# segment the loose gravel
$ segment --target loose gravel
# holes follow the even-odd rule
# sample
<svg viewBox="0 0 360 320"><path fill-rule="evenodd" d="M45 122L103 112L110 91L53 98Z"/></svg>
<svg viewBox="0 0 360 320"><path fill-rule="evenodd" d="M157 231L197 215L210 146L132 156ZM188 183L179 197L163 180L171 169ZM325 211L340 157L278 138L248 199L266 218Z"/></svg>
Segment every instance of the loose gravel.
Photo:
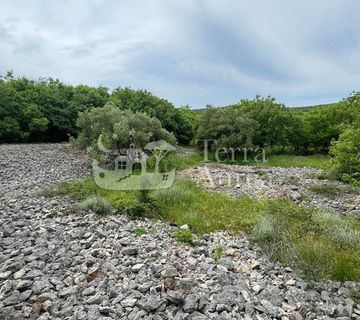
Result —
<svg viewBox="0 0 360 320"><path fill-rule="evenodd" d="M122 215L111 215L101 218L90 212L78 212L70 200L55 197L51 199L39 196L39 191L56 185L57 181L81 178L89 172L87 160L83 154L72 150L68 145L42 144L38 145L0 145L0 184L1 188L0 221L0 319L195 319L280 319L284 320L313 319L360 319L360 307L351 297L351 292L359 291L358 283L319 283L305 281L297 276L290 268L270 261L260 253L257 248L252 248L245 237L219 233L208 235L197 239L193 248L178 243L171 237L176 228L163 223L149 220L131 221ZM220 245L224 248L224 256L214 260L214 249ZM140 227L146 230L147 234L136 236L136 230Z"/></svg>

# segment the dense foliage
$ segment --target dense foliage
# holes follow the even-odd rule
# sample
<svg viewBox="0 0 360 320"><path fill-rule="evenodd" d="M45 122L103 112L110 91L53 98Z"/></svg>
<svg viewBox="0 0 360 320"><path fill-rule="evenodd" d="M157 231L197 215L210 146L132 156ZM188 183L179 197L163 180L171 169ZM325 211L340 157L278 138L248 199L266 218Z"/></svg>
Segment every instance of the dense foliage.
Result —
<svg viewBox="0 0 360 320"><path fill-rule="evenodd" d="M194 120L191 115L192 113L189 108L176 109L169 101L154 96L149 92L145 90L133 90L129 88L117 88L112 93L109 99L112 102L121 109L127 109L136 112L143 112L152 117L159 119L163 127L170 132L174 133L180 144L188 144L192 139L195 133L195 127Z"/></svg>
<svg viewBox="0 0 360 320"><path fill-rule="evenodd" d="M221 108L208 107L201 115L199 122L198 139L217 139L218 145L236 148L251 145L273 149L277 148L283 151L287 149L294 152L303 154L316 153L328 153L333 138L337 140L345 125L353 124L356 120L359 109L354 102L359 100L356 94L336 104L301 110L288 108L271 97L262 98L258 97L252 100L245 99L236 104ZM230 138L246 131L246 139L236 139Z"/></svg>
<svg viewBox="0 0 360 320"><path fill-rule="evenodd" d="M101 135L102 144L109 149L116 149L120 151L123 148L128 148L132 144L138 148L143 148L149 141L164 140L171 144L175 144L176 140L175 136L162 127L161 123L157 118L148 116L147 114L140 112L133 112L129 110L122 110L110 103L101 108L94 108L80 113L77 121L77 125L81 130L76 142L79 147L84 148L92 145L96 149L99 136Z"/></svg>
<svg viewBox="0 0 360 320"><path fill-rule="evenodd" d="M338 141L333 141L331 149L331 152L334 157L332 164L332 169L335 174L341 179L349 182L360 181L360 128L347 128L341 133Z"/></svg>
<svg viewBox="0 0 360 320"><path fill-rule="evenodd" d="M0 143L29 142L57 142L69 140L69 136L77 136L79 132L76 123L79 112L102 107L107 103L111 103L122 110L130 110L134 112L142 112L152 117L156 117L165 129L174 133L178 141L183 144L188 144L194 136L196 128L196 116L188 107L176 108L167 100L156 97L146 90L133 90L129 88L118 88L110 92L106 87L91 87L82 85L72 86L50 78L31 80L24 77L14 78L10 71L5 77L0 77Z"/></svg>
<svg viewBox="0 0 360 320"><path fill-rule="evenodd" d="M204 139L209 140L209 143L215 144L214 140L218 141L216 145L229 148L234 147L254 147L254 136L259 125L259 123L245 115L245 116L237 110L233 108L218 108L208 107L204 112L199 122L198 137L199 141Z"/></svg>
<svg viewBox="0 0 360 320"><path fill-rule="evenodd" d="M81 85L73 87L56 80L50 79L30 80L24 77L15 79L10 72L6 77L0 79L0 142L35 142L42 141L57 142L69 140L69 135L77 135L78 131L76 124L78 112L89 109L103 106L107 100L109 95L107 89L103 87L95 88Z"/></svg>

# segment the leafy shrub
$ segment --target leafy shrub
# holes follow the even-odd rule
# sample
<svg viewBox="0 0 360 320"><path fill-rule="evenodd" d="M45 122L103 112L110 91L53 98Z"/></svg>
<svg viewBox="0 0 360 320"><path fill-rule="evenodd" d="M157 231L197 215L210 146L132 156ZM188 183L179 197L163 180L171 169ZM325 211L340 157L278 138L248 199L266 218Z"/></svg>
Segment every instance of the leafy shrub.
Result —
<svg viewBox="0 0 360 320"><path fill-rule="evenodd" d="M91 210L95 213L99 215L103 215L111 213L113 209L111 205L101 197L99 196L93 196L91 197L86 199L79 204L79 208L85 210Z"/></svg>
<svg viewBox="0 0 360 320"><path fill-rule="evenodd" d="M130 88L116 88L112 93L108 100L122 110L128 110L132 112L139 112L146 113L148 116L157 118L161 123L162 127L168 131L174 133L179 143L188 144L193 139L197 123L197 118L194 112L187 107L175 108L173 104L166 100L155 96L146 90L134 90Z"/></svg>
<svg viewBox="0 0 360 320"><path fill-rule="evenodd" d="M92 145L96 150L96 142L100 135L102 135L102 141L105 147L109 149L114 149L119 151L123 148L129 148L132 143L138 148L143 148L148 142L162 139L171 144L177 143L174 135L163 128L159 120L151 117L143 113L138 112L134 113L128 110L123 111L111 104L107 104L102 108L91 109L80 113L77 121L77 125L81 130L76 143L79 147L85 148Z"/></svg>
<svg viewBox="0 0 360 320"><path fill-rule="evenodd" d="M175 233L175 238L180 242L191 245L193 244L193 236L190 230L188 229L184 229L186 230L180 230Z"/></svg>
<svg viewBox="0 0 360 320"><path fill-rule="evenodd" d="M156 211L156 209L153 204L135 201L132 205L129 206L124 208L124 213L125 213L132 219L138 219L146 217L151 217Z"/></svg>
<svg viewBox="0 0 360 320"><path fill-rule="evenodd" d="M334 157L331 168L334 173L341 179L348 182L360 182L360 129L354 127L345 129L340 135L338 141L333 141L330 152Z"/></svg>

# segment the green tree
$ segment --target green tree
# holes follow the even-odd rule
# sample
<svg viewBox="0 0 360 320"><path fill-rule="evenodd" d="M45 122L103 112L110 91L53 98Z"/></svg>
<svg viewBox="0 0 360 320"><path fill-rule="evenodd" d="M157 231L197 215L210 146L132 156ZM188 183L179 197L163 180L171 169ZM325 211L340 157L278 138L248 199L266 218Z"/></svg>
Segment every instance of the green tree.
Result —
<svg viewBox="0 0 360 320"><path fill-rule="evenodd" d="M135 113L128 110L121 110L110 102L102 108L96 108L80 113L77 122L80 132L76 144L83 148L93 145L96 149L96 144L100 135L104 138L102 140L105 147L109 149L116 149L119 151L123 148L129 148L132 144L138 148L144 148L147 143L162 139L171 144L176 144L176 140L173 134L164 129L158 119L150 117L144 113L136 112Z"/></svg>
<svg viewBox="0 0 360 320"><path fill-rule="evenodd" d="M7 142L17 142L21 141L22 137L21 130L18 121L11 117L7 116L2 120L0 122L0 137L2 141Z"/></svg>
<svg viewBox="0 0 360 320"><path fill-rule="evenodd" d="M199 121L199 125L197 139L202 140L216 140L217 142L216 147L237 148L248 148L254 146L253 141L254 141L255 133L258 128L258 123L254 120L242 115L237 109L229 107L223 108L216 108L208 106L201 116Z"/></svg>
<svg viewBox="0 0 360 320"><path fill-rule="evenodd" d="M341 133L338 141L333 141L332 143L330 152L334 157L332 160L332 171L341 179L350 182L356 181L360 181L360 128L349 127Z"/></svg>
<svg viewBox="0 0 360 320"><path fill-rule="evenodd" d="M246 99L242 100L237 104L232 106L235 108L246 117L255 120L259 125L254 138L254 144L263 147L272 147L276 145L281 146L285 146L289 141L291 133L291 129L290 125L292 121L291 115L288 109L282 104L276 102L275 98L269 96L265 98L258 96L252 100Z"/></svg>
<svg viewBox="0 0 360 320"><path fill-rule="evenodd" d="M179 142L183 144L188 144L193 139L195 132L193 124L189 116L186 111L175 108L174 105L165 99L158 98L146 90L135 90L128 88L117 88L112 93L109 99L109 101L113 103L121 109L124 110L130 110L133 112L142 112L151 117L156 117L161 123L164 129L170 132L173 132Z"/></svg>

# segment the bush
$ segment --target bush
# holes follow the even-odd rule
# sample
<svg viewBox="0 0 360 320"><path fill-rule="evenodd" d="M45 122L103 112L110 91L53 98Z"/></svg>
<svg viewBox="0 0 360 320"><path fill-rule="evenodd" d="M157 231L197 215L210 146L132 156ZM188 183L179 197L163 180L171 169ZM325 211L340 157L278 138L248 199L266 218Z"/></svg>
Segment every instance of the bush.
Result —
<svg viewBox="0 0 360 320"><path fill-rule="evenodd" d="M91 210L95 213L99 215L103 215L111 213L113 209L111 205L101 197L99 196L92 196L83 201L79 204L79 208L85 210Z"/></svg>
<svg viewBox="0 0 360 320"><path fill-rule="evenodd" d="M177 232L176 231L175 237L178 241L186 244L193 245L193 236L190 230L186 229L187 230L181 230Z"/></svg>
<svg viewBox="0 0 360 320"><path fill-rule="evenodd" d="M151 217L156 211L156 209L153 204L149 203L140 202L136 202L128 207L124 210L127 215L132 219L138 219L146 217Z"/></svg>
<svg viewBox="0 0 360 320"><path fill-rule="evenodd" d="M114 149L119 151L123 148L129 148L132 143L137 148L143 148L149 141L164 140L171 144L175 144L176 140L173 134L164 129L158 119L152 118L144 113L134 113L128 110L123 111L111 104L107 104L102 108L92 109L79 114L77 125L81 130L76 143L79 147L84 148L91 146L95 146L100 135L102 135L102 141L105 147L109 149Z"/></svg>
<svg viewBox="0 0 360 320"><path fill-rule="evenodd" d="M354 128L348 128L342 132L340 136L338 141L333 141L330 152L334 157L332 164L332 171L342 180L349 182L360 182L360 129Z"/></svg>
<svg viewBox="0 0 360 320"><path fill-rule="evenodd" d="M251 238L255 241L268 241L274 238L275 229L272 222L269 217L265 216L263 216L258 223L253 229L251 234Z"/></svg>

